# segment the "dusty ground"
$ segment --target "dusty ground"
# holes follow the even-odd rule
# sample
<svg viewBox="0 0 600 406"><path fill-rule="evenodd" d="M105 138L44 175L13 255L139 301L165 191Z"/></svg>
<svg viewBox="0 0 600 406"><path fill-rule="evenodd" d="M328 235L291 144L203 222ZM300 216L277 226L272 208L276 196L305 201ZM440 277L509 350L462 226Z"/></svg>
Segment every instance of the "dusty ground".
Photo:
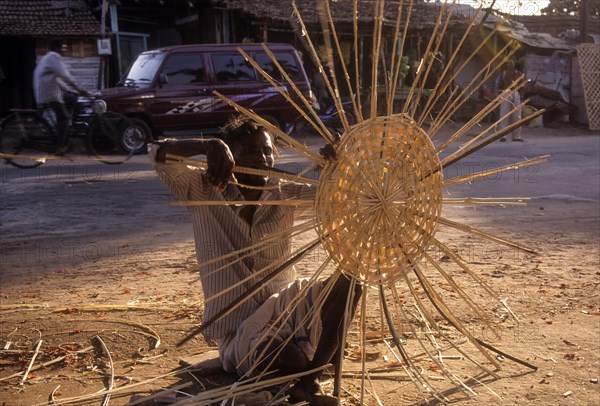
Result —
<svg viewBox="0 0 600 406"><path fill-rule="evenodd" d="M83 399L107 387L114 372L114 386L123 388L111 395L111 404L123 404L173 385L194 383L185 390L198 392L199 384L191 374L174 375L180 358L213 348L199 336L180 349L174 345L195 324L202 309L191 231L185 210L167 205L172 199L141 155L135 161L118 167L82 162L53 162L34 170L23 171L1 164L1 230L0 353L0 403L6 405L47 404L53 398L56 403L101 404L102 397ZM478 394L474 399L453 390L449 379L442 379L432 362L417 357L416 366L455 402L466 404L532 404L587 405L600 404L600 302L598 161L599 137L581 129L551 130L539 128L526 130L526 144L498 143L449 172L491 167L546 153L554 155L549 163L505 176L450 189L449 196L534 196L528 207L480 208L447 207L443 215L459 222L472 225L537 249L539 255L524 254L448 228L440 228L439 237L467 260L470 267L506 299L519 319L519 324L498 309L500 336L491 337L477 320L466 320L469 329L498 348L538 367L537 371L501 358L500 380L477 374L480 383L469 380ZM365 350L372 358L369 365L385 369L364 385L386 405L413 404L421 398L402 370L394 370L394 357L376 334ZM343 382L345 404L359 404L361 380L344 377ZM461 380L468 380L476 374L463 360L450 357L446 362ZM311 256L297 267L302 274L309 276L324 259L322 251ZM379 331L378 306L370 303L367 314L369 330ZM196 378L208 388L232 379L223 374ZM357 347L349 348L346 371L358 371ZM457 298L441 283L437 289L450 304ZM479 299L485 295L466 279L460 280ZM411 352L420 353L409 333L403 335ZM434 253L439 262L460 277L440 252ZM24 383L21 374L27 369L39 343L39 350ZM378 404L374 397L367 394L364 404ZM348 339L355 346L356 324ZM284 154L284 163L294 166L293 159Z"/></svg>

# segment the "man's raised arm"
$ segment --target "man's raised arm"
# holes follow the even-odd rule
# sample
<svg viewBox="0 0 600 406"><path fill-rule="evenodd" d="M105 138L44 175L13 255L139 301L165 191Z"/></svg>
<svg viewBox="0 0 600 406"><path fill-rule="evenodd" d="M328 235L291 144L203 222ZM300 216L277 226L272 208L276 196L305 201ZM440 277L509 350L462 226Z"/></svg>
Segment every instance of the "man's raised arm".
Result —
<svg viewBox="0 0 600 406"><path fill-rule="evenodd" d="M229 182L235 162L232 154L229 148L224 142L219 139L214 138L206 139L195 139L175 140L171 139L162 141L157 143L158 149L156 150L155 161L161 163L165 163L168 155L183 157L189 157L197 155L205 155L207 161L208 167L205 177L213 186L225 186Z"/></svg>

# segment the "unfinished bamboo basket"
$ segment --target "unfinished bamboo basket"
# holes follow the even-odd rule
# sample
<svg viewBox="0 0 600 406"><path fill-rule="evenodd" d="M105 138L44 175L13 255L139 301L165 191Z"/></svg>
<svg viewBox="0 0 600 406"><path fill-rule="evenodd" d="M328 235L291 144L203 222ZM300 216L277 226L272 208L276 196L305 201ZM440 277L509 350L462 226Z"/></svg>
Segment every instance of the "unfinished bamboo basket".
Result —
<svg viewBox="0 0 600 406"><path fill-rule="evenodd" d="M357 279L360 283L376 285L396 279L418 262L435 233L442 205L442 178L438 156L428 136L407 115L392 115L367 120L352 128L343 138L336 151L337 157L335 164L326 165L316 197L317 231L327 252L344 273Z"/></svg>

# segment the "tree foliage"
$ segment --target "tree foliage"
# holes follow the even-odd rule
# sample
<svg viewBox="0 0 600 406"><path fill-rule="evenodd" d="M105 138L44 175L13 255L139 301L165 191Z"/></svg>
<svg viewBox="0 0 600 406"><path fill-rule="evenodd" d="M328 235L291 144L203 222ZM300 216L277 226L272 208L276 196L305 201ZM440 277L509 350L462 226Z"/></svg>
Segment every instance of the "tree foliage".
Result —
<svg viewBox="0 0 600 406"><path fill-rule="evenodd" d="M550 0L548 6L542 9L541 11L543 15L579 15L581 0ZM600 15L600 0L588 0L588 15Z"/></svg>

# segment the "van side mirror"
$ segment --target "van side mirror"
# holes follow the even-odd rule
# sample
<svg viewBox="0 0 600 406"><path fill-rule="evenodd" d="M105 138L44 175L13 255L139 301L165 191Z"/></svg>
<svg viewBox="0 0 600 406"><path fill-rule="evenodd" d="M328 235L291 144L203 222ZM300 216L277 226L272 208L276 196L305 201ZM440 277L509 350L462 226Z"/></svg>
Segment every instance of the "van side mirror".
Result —
<svg viewBox="0 0 600 406"><path fill-rule="evenodd" d="M168 83L168 78L166 74L166 73L163 72L159 74L159 79L158 81L160 86L162 86Z"/></svg>

